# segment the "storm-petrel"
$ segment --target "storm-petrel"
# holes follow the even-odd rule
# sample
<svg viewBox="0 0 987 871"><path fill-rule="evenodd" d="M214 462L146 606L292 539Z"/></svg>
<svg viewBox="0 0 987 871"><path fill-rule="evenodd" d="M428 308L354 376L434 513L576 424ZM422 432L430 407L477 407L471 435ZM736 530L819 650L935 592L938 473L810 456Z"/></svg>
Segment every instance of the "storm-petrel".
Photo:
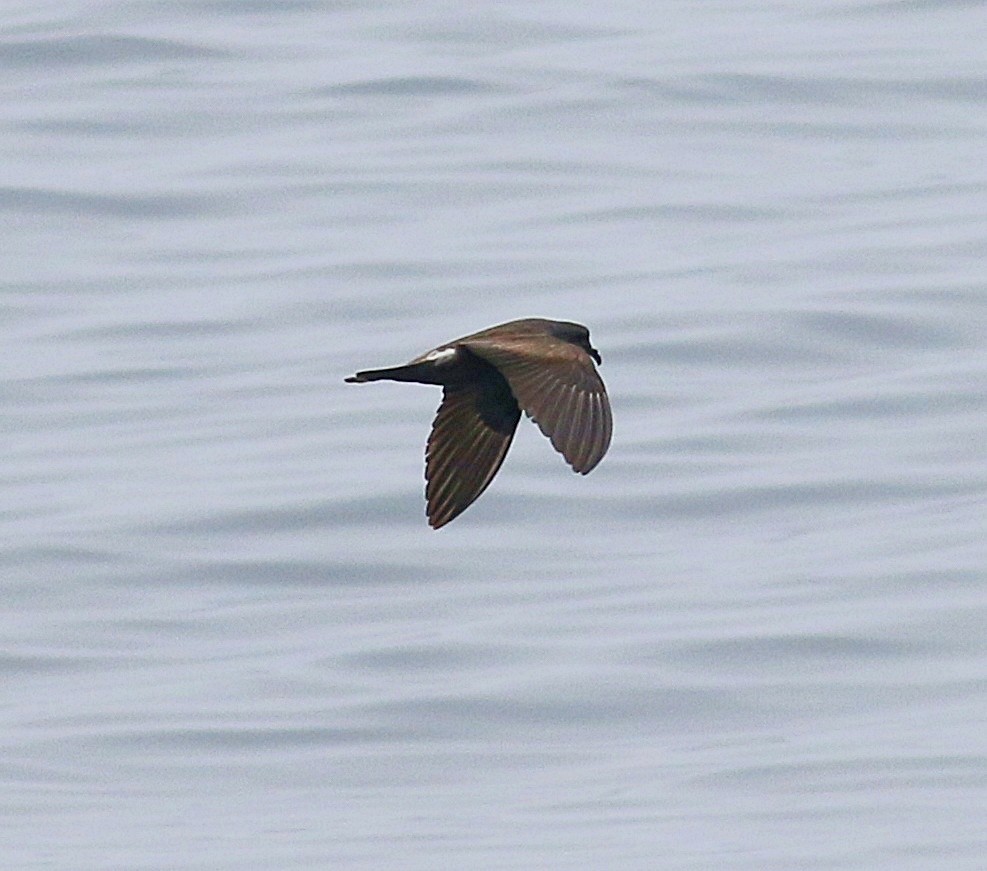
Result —
<svg viewBox="0 0 987 871"><path fill-rule="evenodd" d="M591 346L588 328L576 323L532 318L504 323L439 346L401 366L360 372L344 380L350 383L389 380L441 385L444 392L426 446L426 495L428 523L437 529L455 518L476 500L498 472L512 440L523 408L575 471L586 475L604 456L611 442L612 418L606 389L592 361L601 362L600 354Z"/></svg>

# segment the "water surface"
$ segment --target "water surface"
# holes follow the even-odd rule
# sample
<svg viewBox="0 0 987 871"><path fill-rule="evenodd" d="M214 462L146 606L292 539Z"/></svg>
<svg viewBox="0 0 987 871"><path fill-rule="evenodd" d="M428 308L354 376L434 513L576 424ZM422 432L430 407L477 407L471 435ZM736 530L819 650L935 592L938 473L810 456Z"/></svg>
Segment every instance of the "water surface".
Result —
<svg viewBox="0 0 987 871"><path fill-rule="evenodd" d="M8 3L0 52L4 462L0 505L4 764L0 846L11 869L463 868L982 869L985 848L985 499L987 105L980 6L949 2L503 3L477 9L441 3ZM422 386L342 384L354 369L400 362L455 336L523 315L565 318L589 324L615 408L615 439L608 458L587 478L575 476L526 421L492 488L464 516L436 534L424 524L422 450L439 392Z"/></svg>

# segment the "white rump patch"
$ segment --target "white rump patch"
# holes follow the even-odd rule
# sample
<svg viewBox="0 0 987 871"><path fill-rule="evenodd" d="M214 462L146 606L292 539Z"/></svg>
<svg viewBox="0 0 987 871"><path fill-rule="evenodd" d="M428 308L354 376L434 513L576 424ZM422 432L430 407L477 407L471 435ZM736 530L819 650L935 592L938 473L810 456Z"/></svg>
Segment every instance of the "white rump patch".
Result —
<svg viewBox="0 0 987 871"><path fill-rule="evenodd" d="M456 356L458 351L453 347L438 349L428 353L424 359L437 365L449 364Z"/></svg>

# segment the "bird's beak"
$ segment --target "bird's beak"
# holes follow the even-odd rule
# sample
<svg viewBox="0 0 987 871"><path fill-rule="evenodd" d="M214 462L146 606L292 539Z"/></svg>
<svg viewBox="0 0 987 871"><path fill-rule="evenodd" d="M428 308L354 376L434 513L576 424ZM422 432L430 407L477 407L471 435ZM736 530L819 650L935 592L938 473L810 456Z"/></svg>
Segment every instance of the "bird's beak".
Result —
<svg viewBox="0 0 987 871"><path fill-rule="evenodd" d="M598 364L602 364L602 358L599 352L594 348L590 347L589 352L592 357Z"/></svg>

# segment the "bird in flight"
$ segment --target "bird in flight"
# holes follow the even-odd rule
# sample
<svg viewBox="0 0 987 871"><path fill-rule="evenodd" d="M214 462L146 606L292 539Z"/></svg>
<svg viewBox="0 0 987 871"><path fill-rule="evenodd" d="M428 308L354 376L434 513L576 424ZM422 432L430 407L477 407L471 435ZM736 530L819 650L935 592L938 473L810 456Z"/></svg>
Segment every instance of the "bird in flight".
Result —
<svg viewBox="0 0 987 871"><path fill-rule="evenodd" d="M593 362L601 363L600 353L591 345L587 327L571 322L531 318L504 323L441 345L400 366L358 372L344 381L354 383L387 380L442 385L443 395L426 446L426 508L429 525L437 530L458 516L478 498L497 473L511 444L522 410L531 417L574 471L585 475L597 465L608 450L612 433L612 416L606 389Z"/></svg>

